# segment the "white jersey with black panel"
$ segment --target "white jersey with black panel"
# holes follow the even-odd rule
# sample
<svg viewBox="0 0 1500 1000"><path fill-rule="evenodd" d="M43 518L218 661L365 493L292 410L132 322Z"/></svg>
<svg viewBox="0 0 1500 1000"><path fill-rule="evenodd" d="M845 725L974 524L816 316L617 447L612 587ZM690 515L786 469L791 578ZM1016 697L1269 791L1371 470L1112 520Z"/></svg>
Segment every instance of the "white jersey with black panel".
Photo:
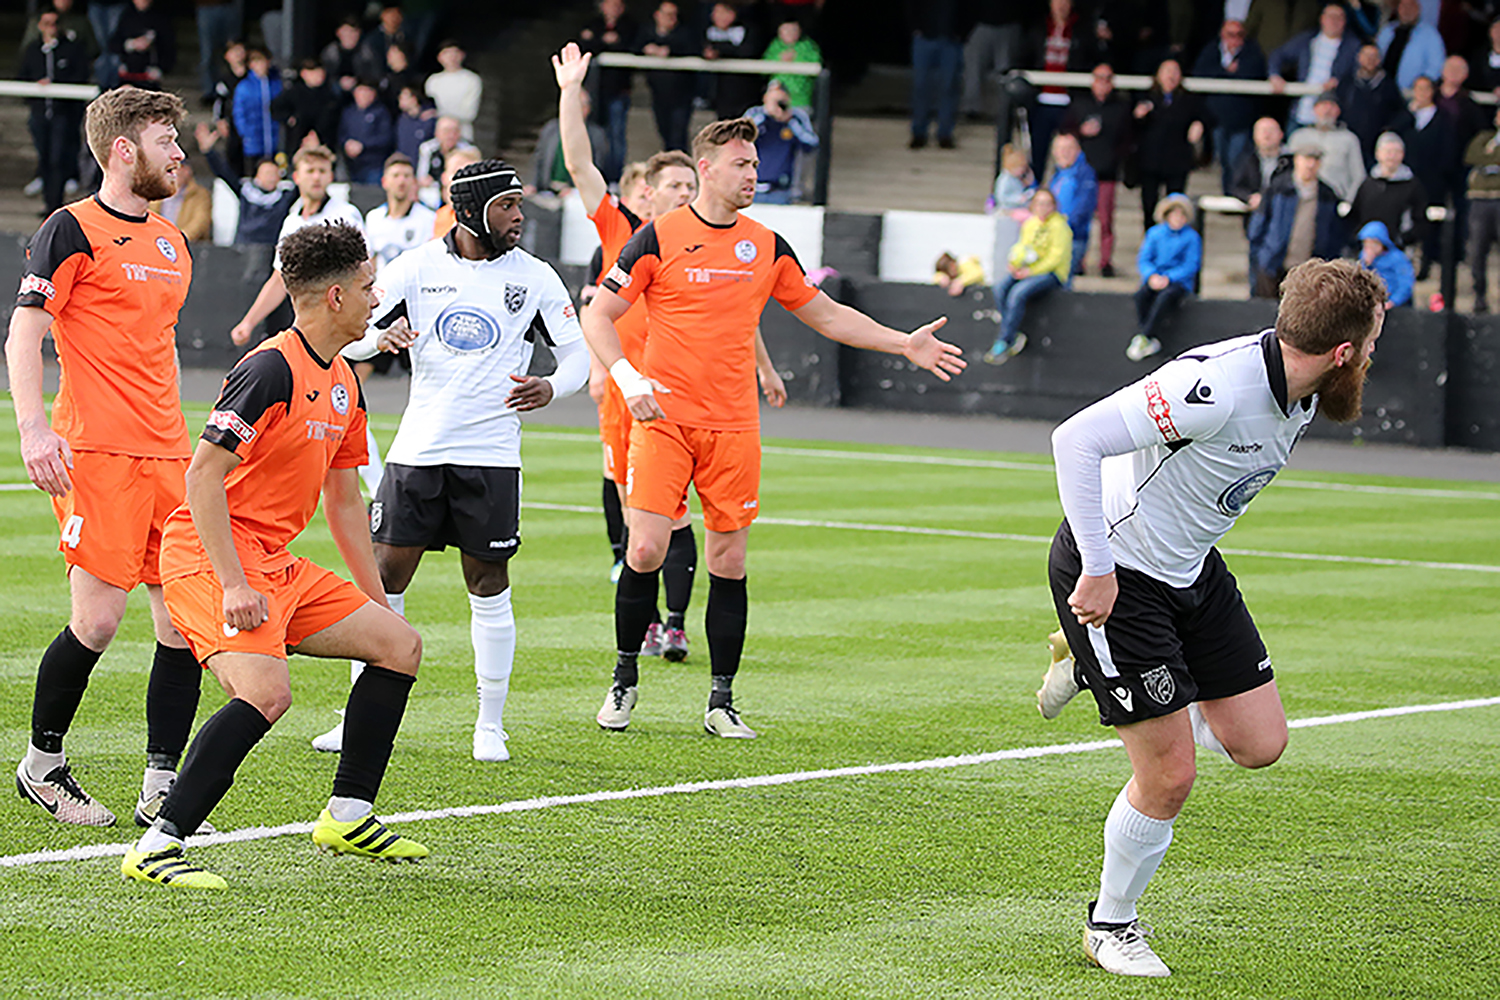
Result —
<svg viewBox="0 0 1500 1000"><path fill-rule="evenodd" d="M376 281L382 298L372 320L372 335L403 315L417 336L411 347L412 377L408 403L395 439L385 459L390 463L415 466L451 465L520 467L520 418L504 401L517 383L509 377L527 375L537 339L548 341L558 358L558 371L549 378L558 397L576 391L587 381L587 353L573 303L564 284L552 267L518 247L492 260L468 260L457 254L451 233L398 256ZM374 344L370 335L361 344Z"/></svg>
<svg viewBox="0 0 1500 1000"><path fill-rule="evenodd" d="M1283 357L1273 330L1194 348L1071 419L1086 427L1092 419L1105 428L1122 426L1130 445L1104 448L1083 460L1098 462L1099 497L1091 503L1086 484L1062 468L1072 457L1058 452L1060 491L1090 576L1112 561L1147 574L1174 587L1190 587L1198 577L1210 548L1226 534L1249 503L1279 472L1316 412L1315 398L1288 400ZM1107 534L1108 552L1089 552L1101 526ZM1065 423L1054 440L1079 440Z"/></svg>
<svg viewBox="0 0 1500 1000"><path fill-rule="evenodd" d="M303 216L304 200L300 198L294 202L282 224L278 237L278 246L273 258L273 268L279 271L281 265L279 249L279 243L289 235L307 226L341 221L352 225L368 238L363 217L357 208L347 201L326 196L318 211L308 216Z"/></svg>
<svg viewBox="0 0 1500 1000"><path fill-rule="evenodd" d="M402 253L432 240L436 213L420 203L413 203L403 216L391 217L388 204L378 206L365 215L365 229L378 274Z"/></svg>

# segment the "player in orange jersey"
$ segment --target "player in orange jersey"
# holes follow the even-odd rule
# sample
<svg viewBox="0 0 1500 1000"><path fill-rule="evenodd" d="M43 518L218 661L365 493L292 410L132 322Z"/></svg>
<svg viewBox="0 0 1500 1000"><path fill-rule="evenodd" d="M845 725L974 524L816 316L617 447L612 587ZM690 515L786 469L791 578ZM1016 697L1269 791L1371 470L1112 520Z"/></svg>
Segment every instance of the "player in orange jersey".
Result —
<svg viewBox="0 0 1500 1000"><path fill-rule="evenodd" d="M312 830L319 848L384 860L415 860L429 854L425 846L391 833L373 816L373 806L420 662L421 637L388 606L374 557L356 469L365 461L366 406L357 379L338 351L362 337L376 301L374 269L362 231L346 222L300 228L279 243L283 278L293 301L295 324L248 354L229 372L185 478L187 502L172 513L163 532L161 567L168 610L196 656L218 679L231 700L202 725L157 820L122 861L125 877L167 885L222 889L225 880L183 858L183 835L200 824L230 788L239 764L291 705L288 653L368 662L346 703L344 747L329 801ZM329 530L355 582L351 583L287 550L315 514L321 491Z"/></svg>
<svg viewBox="0 0 1500 1000"><path fill-rule="evenodd" d="M552 61L559 89L559 124L564 161L602 242L601 274L612 268L623 246L643 223L689 203L699 189L693 160L680 151L659 152L646 162L640 192L632 192L622 174L620 197L609 195L603 175L593 163L583 107L583 84L591 59L570 42ZM677 663L689 655L685 621L697 560L697 544L686 511L674 524L661 571L668 615L664 624L655 610L641 650L643 655L658 655ZM589 386L596 395L605 463L604 499L606 515L624 503L629 435L633 422L623 397L595 357ZM616 326L626 358L638 365L643 351L647 325L645 304L638 304L627 311ZM785 388L756 329L757 374L771 405L780 406L786 399ZM612 578L616 583L623 568L622 557ZM621 555L626 543L621 532Z"/></svg>
<svg viewBox="0 0 1500 1000"><path fill-rule="evenodd" d="M767 300L773 297L818 332L841 344L899 354L945 381L965 367L959 348L936 339L942 318L907 334L888 328L810 286L790 246L774 232L739 213L753 202L756 179L756 126L744 118L709 124L693 141L701 190L693 202L642 227L629 241L582 318L585 336L620 388L636 422L631 435L627 489L631 536L616 599L617 662L613 684L596 719L605 729L624 730L637 697L637 651L655 602L655 570L663 563L673 519L683 514L689 481L702 502L710 583L706 621L713 684L703 726L718 737L754 737L733 707L732 688L744 641L747 609L745 560L749 527L758 513L760 456L754 331ZM615 323L641 299L649 309L642 369L638 371L623 351Z"/></svg>
<svg viewBox="0 0 1500 1000"><path fill-rule="evenodd" d="M179 398L174 328L191 279L193 261L178 228L148 211L148 201L173 195L184 154L175 139L186 110L175 95L123 87L98 96L86 109L88 146L105 173L99 194L53 212L33 237L5 347L23 457L30 479L52 497L71 591L71 620L42 656L38 672L30 744L16 774L18 791L62 822L111 826L116 817L79 787L61 746L82 699L91 671L117 631L131 589L146 584L157 642L147 693L147 768L136 820L149 823L174 776L195 715L202 673L167 615L156 564L163 520L182 499L189 444ZM63 372L50 426L43 401L41 343L50 325Z"/></svg>

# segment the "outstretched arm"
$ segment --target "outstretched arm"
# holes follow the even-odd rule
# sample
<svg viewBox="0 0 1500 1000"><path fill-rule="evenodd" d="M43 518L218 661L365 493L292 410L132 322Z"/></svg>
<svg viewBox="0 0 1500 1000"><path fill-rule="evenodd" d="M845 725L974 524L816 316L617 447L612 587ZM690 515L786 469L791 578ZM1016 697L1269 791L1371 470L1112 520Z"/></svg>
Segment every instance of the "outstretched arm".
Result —
<svg viewBox="0 0 1500 1000"><path fill-rule="evenodd" d="M902 355L914 364L947 381L966 367L960 347L936 339L935 332L947 322L944 316L909 334L884 326L857 310L834 301L825 293L820 291L810 302L793 311L800 320L829 339L854 347Z"/></svg>
<svg viewBox="0 0 1500 1000"><path fill-rule="evenodd" d="M592 55L582 54L575 43L569 42L559 54L551 58L560 92L558 117L562 150L566 168L582 198L586 211L592 215L607 193L607 185L603 175L594 163L583 108L583 83Z"/></svg>

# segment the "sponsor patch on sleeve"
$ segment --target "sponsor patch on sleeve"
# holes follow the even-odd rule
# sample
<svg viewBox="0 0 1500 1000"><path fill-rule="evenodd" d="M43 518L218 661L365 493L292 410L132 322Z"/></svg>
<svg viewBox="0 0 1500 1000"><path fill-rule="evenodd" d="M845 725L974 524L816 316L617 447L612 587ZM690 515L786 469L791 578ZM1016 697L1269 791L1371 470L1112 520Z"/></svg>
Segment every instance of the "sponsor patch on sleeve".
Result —
<svg viewBox="0 0 1500 1000"><path fill-rule="evenodd" d="M1171 443L1182 439L1173 422L1170 404L1157 381L1151 380L1145 383L1144 388L1147 404L1147 413L1154 422L1165 441Z"/></svg>
<svg viewBox="0 0 1500 1000"><path fill-rule="evenodd" d="M39 275L33 274L28 274L23 276L19 289L19 295L24 296L28 294L39 294L48 300L52 300L55 296L55 288L53 283Z"/></svg>
<svg viewBox="0 0 1500 1000"><path fill-rule="evenodd" d="M576 318L576 311L572 303L566 303L562 310L562 314L565 318L570 319Z"/></svg>
<svg viewBox="0 0 1500 1000"><path fill-rule="evenodd" d="M244 443L249 443L253 441L258 432L238 414L231 410L213 410L208 419L208 425L229 431L234 434Z"/></svg>
<svg viewBox="0 0 1500 1000"><path fill-rule="evenodd" d="M605 278L606 281L611 281L621 288L627 288L631 283L631 276L617 264L612 265Z"/></svg>

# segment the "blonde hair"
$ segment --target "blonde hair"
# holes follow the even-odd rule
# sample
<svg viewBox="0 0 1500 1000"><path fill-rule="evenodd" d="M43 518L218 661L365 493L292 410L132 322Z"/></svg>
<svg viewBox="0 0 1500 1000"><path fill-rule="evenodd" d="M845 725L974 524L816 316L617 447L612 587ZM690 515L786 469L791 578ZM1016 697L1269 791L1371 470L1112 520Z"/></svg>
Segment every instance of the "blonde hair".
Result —
<svg viewBox="0 0 1500 1000"><path fill-rule="evenodd" d="M293 164L294 170L301 167L304 163L310 160L317 160L331 167L335 160L335 155L328 147L321 145L303 147L297 150L293 157Z"/></svg>
<svg viewBox="0 0 1500 1000"><path fill-rule="evenodd" d="M626 165L623 170L618 185L618 189L622 197L628 197L634 188L645 181L647 169L646 163L642 161L635 161Z"/></svg>
<svg viewBox="0 0 1500 1000"><path fill-rule="evenodd" d="M89 103L86 110L85 130L90 151L102 169L107 167L111 148L116 138L123 137L138 147L142 128L152 124L163 124L178 128L185 119L187 112L182 100L173 93L145 90L130 86L123 86L102 94Z"/></svg>

